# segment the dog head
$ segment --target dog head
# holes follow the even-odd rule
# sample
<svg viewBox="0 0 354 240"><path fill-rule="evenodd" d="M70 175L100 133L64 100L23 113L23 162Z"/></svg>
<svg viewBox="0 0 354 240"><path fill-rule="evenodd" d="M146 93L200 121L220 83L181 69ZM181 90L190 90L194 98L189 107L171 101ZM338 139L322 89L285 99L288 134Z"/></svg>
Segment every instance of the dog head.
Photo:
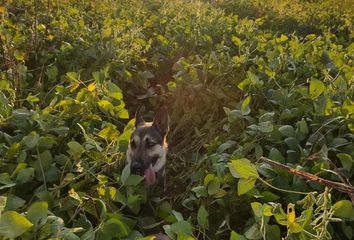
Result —
<svg viewBox="0 0 354 240"><path fill-rule="evenodd" d="M156 172L163 171L166 161L167 145L166 138L169 128L169 120L167 110L164 106L156 115L152 122L145 122L140 113L136 114L135 130L132 132L127 153L127 163L130 164L131 172L145 177L146 185L153 185L156 181Z"/></svg>

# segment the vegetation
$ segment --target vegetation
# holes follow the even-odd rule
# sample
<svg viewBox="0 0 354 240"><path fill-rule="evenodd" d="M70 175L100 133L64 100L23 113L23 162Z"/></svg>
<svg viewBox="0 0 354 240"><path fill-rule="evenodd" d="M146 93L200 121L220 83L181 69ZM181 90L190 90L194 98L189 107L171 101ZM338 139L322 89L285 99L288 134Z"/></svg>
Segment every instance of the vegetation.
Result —
<svg viewBox="0 0 354 240"><path fill-rule="evenodd" d="M174 239L353 239L354 211L350 194L329 188L267 163L264 157L300 171L349 186L353 182L354 136L354 11L352 1L307 1L303 0L281 1L208 1L118 0L66 1L8 0L0 8L0 194L0 239L154 239L148 234L163 233ZM162 105L169 107L170 121L167 193L158 188L145 188L142 176L132 175L124 165L125 153L134 122L133 115L139 107L148 119Z"/></svg>

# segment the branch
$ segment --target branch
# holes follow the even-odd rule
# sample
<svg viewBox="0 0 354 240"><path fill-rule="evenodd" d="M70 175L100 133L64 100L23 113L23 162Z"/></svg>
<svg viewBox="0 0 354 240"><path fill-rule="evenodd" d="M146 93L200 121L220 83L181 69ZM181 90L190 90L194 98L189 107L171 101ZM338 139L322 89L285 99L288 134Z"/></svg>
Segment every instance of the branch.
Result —
<svg viewBox="0 0 354 240"><path fill-rule="evenodd" d="M348 195L354 194L354 188L353 186L342 183L332 181L324 179L315 175L299 170L289 167L283 164L279 163L267 158L263 156L259 159L269 164L285 170L291 173L302 177L310 181L326 186L330 188L333 188L339 191L346 193L350 194Z"/></svg>

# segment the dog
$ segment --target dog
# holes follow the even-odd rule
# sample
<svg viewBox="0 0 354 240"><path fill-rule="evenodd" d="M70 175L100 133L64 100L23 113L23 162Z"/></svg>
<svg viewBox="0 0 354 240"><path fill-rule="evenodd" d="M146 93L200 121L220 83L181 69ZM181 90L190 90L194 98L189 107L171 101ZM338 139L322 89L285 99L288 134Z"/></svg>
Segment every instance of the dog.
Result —
<svg viewBox="0 0 354 240"><path fill-rule="evenodd" d="M165 191L165 170L167 149L168 147L166 137L169 130L169 119L167 109L166 107L162 107L155 116L152 122L145 122L139 111L136 113L135 120L135 129L132 133L130 139L126 157L128 165L130 165L131 173L144 176L146 185L151 186L157 184L161 185Z"/></svg>

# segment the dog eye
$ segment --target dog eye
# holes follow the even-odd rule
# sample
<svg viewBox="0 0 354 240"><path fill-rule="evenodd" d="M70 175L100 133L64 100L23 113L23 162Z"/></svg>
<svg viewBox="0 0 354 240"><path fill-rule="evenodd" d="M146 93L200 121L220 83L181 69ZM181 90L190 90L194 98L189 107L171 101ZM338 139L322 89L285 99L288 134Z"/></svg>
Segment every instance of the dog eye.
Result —
<svg viewBox="0 0 354 240"><path fill-rule="evenodd" d="M132 148L136 148L136 144L134 140L131 140L130 144Z"/></svg>
<svg viewBox="0 0 354 240"><path fill-rule="evenodd" d="M146 141L146 147L150 148L156 145L157 144L153 142L148 139Z"/></svg>

